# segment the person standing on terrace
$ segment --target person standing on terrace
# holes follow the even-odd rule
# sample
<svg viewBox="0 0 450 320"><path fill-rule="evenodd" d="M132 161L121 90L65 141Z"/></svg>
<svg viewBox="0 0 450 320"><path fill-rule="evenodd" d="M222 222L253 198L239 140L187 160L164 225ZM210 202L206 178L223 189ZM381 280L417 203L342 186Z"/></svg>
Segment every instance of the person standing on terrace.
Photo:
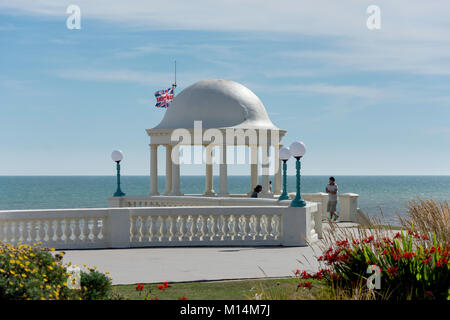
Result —
<svg viewBox="0 0 450 320"><path fill-rule="evenodd" d="M331 213L330 214L330 219L336 221L339 217L340 216L336 213L337 199L338 187L335 183L335 179L334 177L330 177L329 179L329 183L326 187L326 193L328 193L327 212Z"/></svg>

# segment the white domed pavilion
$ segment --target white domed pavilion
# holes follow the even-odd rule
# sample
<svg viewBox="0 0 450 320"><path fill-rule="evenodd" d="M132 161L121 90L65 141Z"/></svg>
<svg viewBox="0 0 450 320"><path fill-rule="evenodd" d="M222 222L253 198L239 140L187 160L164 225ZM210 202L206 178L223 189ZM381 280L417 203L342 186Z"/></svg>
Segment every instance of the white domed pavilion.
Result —
<svg viewBox="0 0 450 320"><path fill-rule="evenodd" d="M271 145L274 149L275 170L274 194L279 194L281 190L281 174L278 155L281 140L287 131L278 128L272 123L262 102L253 92L243 85L233 81L222 79L210 79L196 82L183 90L176 96L159 124L153 128L145 130L150 137L151 159L151 186L150 195L159 195L157 178L158 172L157 153L159 144L166 147L166 195L182 195L180 191L180 164L171 160L179 158L179 145L200 145L206 147L205 184L205 196L216 196L213 187L213 167L210 161L212 148L216 146L220 147L221 152L220 173L220 190L217 196L228 197L226 152L227 146L248 146L251 151L251 171L250 192L258 183L258 148L262 148L262 195L268 197L273 196L269 191L269 152Z"/></svg>

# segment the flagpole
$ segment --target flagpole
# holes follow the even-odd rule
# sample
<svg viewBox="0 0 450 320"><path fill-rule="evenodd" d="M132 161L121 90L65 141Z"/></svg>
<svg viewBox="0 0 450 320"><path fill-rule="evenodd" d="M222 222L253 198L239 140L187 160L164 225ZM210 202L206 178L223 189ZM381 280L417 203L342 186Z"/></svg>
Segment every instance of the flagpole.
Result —
<svg viewBox="0 0 450 320"><path fill-rule="evenodd" d="M173 85L172 83L173 90L174 89L177 87L176 80L176 61L175 59L174 64L175 70L174 68L175 74L175 79L174 77L175 81Z"/></svg>

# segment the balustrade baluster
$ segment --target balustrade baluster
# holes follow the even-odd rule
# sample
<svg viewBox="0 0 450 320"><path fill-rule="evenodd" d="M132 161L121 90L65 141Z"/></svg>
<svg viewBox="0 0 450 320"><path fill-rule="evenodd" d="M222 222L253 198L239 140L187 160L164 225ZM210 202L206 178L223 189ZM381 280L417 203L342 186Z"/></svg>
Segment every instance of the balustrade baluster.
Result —
<svg viewBox="0 0 450 320"><path fill-rule="evenodd" d="M273 220L273 216L271 215L267 215L267 224L266 226L267 230L267 234L266 234L264 239L266 240L270 240L273 239L272 226Z"/></svg>
<svg viewBox="0 0 450 320"><path fill-rule="evenodd" d="M192 241L200 241L201 237L201 231L199 221L200 217L197 215L196 215L192 217Z"/></svg>
<svg viewBox="0 0 450 320"><path fill-rule="evenodd" d="M174 241L178 240L176 233L176 219L170 216L167 216L166 220L167 234L167 241Z"/></svg>
<svg viewBox="0 0 450 320"><path fill-rule="evenodd" d="M262 240L261 229L262 231L261 224L261 216L259 215L255 215L254 219L255 227L255 234L253 239L256 240Z"/></svg>
<svg viewBox="0 0 450 320"><path fill-rule="evenodd" d="M201 221L201 225L199 231L200 229L200 241L205 241L206 231L205 232L207 225L206 227L207 222L203 215L199 215L199 220Z"/></svg>
<svg viewBox="0 0 450 320"><path fill-rule="evenodd" d="M4 225L5 227L4 221L0 221L0 241L5 242L6 242L4 238L5 238Z"/></svg>
<svg viewBox="0 0 450 320"><path fill-rule="evenodd" d="M152 216L151 219L152 219L151 226L151 240L152 242L156 242L159 241L159 236L158 231L159 233L158 222L158 217L156 216Z"/></svg>
<svg viewBox="0 0 450 320"><path fill-rule="evenodd" d="M232 240L231 230L230 226L231 216L229 215L224 215L223 234L223 239L224 241L228 241Z"/></svg>
<svg viewBox="0 0 450 320"><path fill-rule="evenodd" d="M183 228L182 231L181 241L186 242L190 240L190 236L188 234L188 228L187 224L189 216L181 216Z"/></svg>
<svg viewBox="0 0 450 320"><path fill-rule="evenodd" d="M163 242L167 242L169 241L168 228L168 222L170 222L170 220L168 220L169 216L161 216L162 221L161 230L161 241Z"/></svg>
<svg viewBox="0 0 450 320"><path fill-rule="evenodd" d="M9 242L12 244L15 244L17 241L16 237L17 237L16 233L16 229L17 221L11 221L10 224L10 231L11 233Z"/></svg>
<svg viewBox="0 0 450 320"><path fill-rule="evenodd" d="M144 230L143 235L143 241L146 242L150 242L151 240L151 217L149 216L148 215L145 219L144 225L143 226Z"/></svg>
<svg viewBox="0 0 450 320"><path fill-rule="evenodd" d="M193 217L191 216L187 216L186 219L186 231L185 240L190 242L193 236Z"/></svg>

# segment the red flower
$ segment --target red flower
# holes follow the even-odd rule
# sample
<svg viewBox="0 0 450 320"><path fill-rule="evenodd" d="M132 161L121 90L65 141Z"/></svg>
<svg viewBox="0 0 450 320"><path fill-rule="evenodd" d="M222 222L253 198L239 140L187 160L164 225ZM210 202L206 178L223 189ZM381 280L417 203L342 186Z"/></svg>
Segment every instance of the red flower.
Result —
<svg viewBox="0 0 450 320"><path fill-rule="evenodd" d="M144 288L144 284L142 284L138 283L136 287L137 292L138 291L142 291Z"/></svg>
<svg viewBox="0 0 450 320"><path fill-rule="evenodd" d="M427 235L423 235L423 240L429 240L429 237Z"/></svg>
<svg viewBox="0 0 450 320"><path fill-rule="evenodd" d="M312 285L311 282L306 282L302 283L299 283L297 287L299 288L300 287L304 287L310 290L312 289Z"/></svg>
<svg viewBox="0 0 450 320"><path fill-rule="evenodd" d="M399 254L392 253L392 259L393 257L394 261L397 261L401 259L401 255Z"/></svg>
<svg viewBox="0 0 450 320"><path fill-rule="evenodd" d="M305 271L304 270L301 274L302 279L306 279L311 278L311 274L310 274Z"/></svg>
<svg viewBox="0 0 450 320"><path fill-rule="evenodd" d="M392 267L389 267L387 271L388 271L389 276L394 277L392 276L397 276L397 272L399 268L400 267L394 266L390 266Z"/></svg>
<svg viewBox="0 0 450 320"><path fill-rule="evenodd" d="M171 286L167 283L169 282L164 282L164 288L168 288Z"/></svg>
<svg viewBox="0 0 450 320"><path fill-rule="evenodd" d="M164 286L160 284L156 287L160 290L164 290Z"/></svg>
<svg viewBox="0 0 450 320"><path fill-rule="evenodd" d="M404 258L408 260L408 259L412 259L412 257L416 254L409 252L405 252L403 256Z"/></svg>
<svg viewBox="0 0 450 320"><path fill-rule="evenodd" d="M295 276L296 275L300 274L300 270L298 268L295 272Z"/></svg>
<svg viewBox="0 0 450 320"><path fill-rule="evenodd" d="M399 232L398 231L394 237L394 239L401 238L401 233Z"/></svg>
<svg viewBox="0 0 450 320"><path fill-rule="evenodd" d="M432 291L427 291L425 292L428 296L433 297L434 296Z"/></svg>
<svg viewBox="0 0 450 320"><path fill-rule="evenodd" d="M183 297L179 298L179 300L187 300L189 299L185 296L181 296Z"/></svg>

